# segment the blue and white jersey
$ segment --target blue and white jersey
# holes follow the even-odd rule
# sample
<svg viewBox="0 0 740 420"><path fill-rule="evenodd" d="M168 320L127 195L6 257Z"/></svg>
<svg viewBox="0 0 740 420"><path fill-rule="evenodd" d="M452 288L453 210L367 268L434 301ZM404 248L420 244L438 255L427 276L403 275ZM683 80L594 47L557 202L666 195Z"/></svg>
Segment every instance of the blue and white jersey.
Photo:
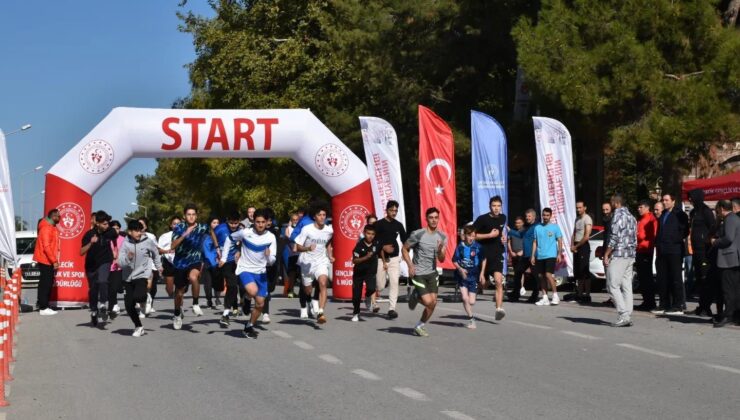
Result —
<svg viewBox="0 0 740 420"><path fill-rule="evenodd" d="M238 275L244 272L256 274L266 273L267 266L274 264L276 258L277 248L275 236L270 232L266 230L261 234L256 233L252 228L245 228L227 236L225 240L224 248L229 249L233 243L241 241L241 255L237 263L235 274ZM228 254L223 253L221 259L225 263L228 257ZM269 249L269 256L264 255L267 249Z"/></svg>
<svg viewBox="0 0 740 420"><path fill-rule="evenodd" d="M222 255L224 254L226 249L228 249L226 263L233 262L235 261L235 255L238 250L238 246L237 242L233 242L231 248L226 248L224 247L226 239L231 232L228 223L225 222L220 224L214 229L214 233L218 242L218 246L221 250Z"/></svg>

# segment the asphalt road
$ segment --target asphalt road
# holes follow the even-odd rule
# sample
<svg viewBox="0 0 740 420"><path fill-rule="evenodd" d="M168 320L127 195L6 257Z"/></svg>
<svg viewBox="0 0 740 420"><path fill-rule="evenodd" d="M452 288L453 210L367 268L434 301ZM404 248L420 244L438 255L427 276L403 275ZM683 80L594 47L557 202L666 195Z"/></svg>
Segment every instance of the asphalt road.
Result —
<svg viewBox="0 0 740 420"><path fill-rule="evenodd" d="M102 328L92 328L87 311L68 310L49 318L33 313L21 315L17 357L8 399L12 406L0 409L10 419L203 419L292 419L315 418L358 419L446 419L586 419L599 418L644 419L738 419L738 388L740 377L740 328L713 329L708 322L692 316L661 318L637 312L634 327L618 329L607 326L616 319L612 309L564 303L556 307L539 307L522 303L506 303L507 318L493 322L494 307L489 294L475 306L480 318L476 330L465 329L461 303L440 303L429 327L430 338L410 335L419 313L399 304L399 318L392 321L368 314L361 323L350 323L351 303L333 302L328 307L329 322L322 327L298 319L298 299L274 299L271 322L255 341L241 337L241 321L226 329L219 328L217 311L209 310L200 318L187 311L183 330L171 328L171 300L159 299L157 316L144 320L147 336L132 338L133 323L124 315Z"/></svg>

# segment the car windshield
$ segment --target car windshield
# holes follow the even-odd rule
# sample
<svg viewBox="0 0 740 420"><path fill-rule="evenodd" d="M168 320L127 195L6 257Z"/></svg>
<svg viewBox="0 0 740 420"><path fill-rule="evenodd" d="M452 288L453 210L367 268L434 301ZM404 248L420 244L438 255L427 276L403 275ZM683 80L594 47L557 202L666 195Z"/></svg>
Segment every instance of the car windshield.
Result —
<svg viewBox="0 0 740 420"><path fill-rule="evenodd" d="M29 254L33 254L35 246L36 238L16 238L16 252L18 255Z"/></svg>

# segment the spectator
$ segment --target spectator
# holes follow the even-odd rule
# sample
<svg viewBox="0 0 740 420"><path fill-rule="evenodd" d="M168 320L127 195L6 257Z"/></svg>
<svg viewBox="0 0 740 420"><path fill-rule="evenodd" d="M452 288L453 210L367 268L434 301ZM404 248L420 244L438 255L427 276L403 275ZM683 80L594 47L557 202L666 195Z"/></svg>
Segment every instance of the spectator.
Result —
<svg viewBox="0 0 740 420"><path fill-rule="evenodd" d="M722 288L724 296L724 312L715 323L714 327L723 327L732 322L735 312L740 306L739 302L740 298L740 218L733 211L732 205L730 202L723 200L718 205L721 215L724 220L723 226L719 235L719 238L714 241L714 245L718 248L717 265L721 272L722 282Z"/></svg>
<svg viewBox="0 0 740 420"><path fill-rule="evenodd" d="M33 260L39 265L40 277L38 287L38 304L40 316L54 315L58 312L50 308L49 304L55 273L59 266L60 246L59 234L56 225L59 223L60 217L58 209L53 209L48 212L47 217L39 222L38 229L38 238L35 245Z"/></svg>
<svg viewBox="0 0 740 420"><path fill-rule="evenodd" d="M688 234L688 218L686 214L675 206L675 197L671 194L665 194L662 198L664 209L659 219L659 226L656 238L656 249L657 253L656 266L660 299L660 306L652 312L656 314L678 315L683 313L685 302L682 274L682 262L684 250L684 241Z"/></svg>
<svg viewBox="0 0 740 420"><path fill-rule="evenodd" d="M614 194L611 199L611 204L614 209L611 225L609 244L604 255L604 264L608 271L607 280L608 289L618 313L618 320L611 325L614 327L628 327L632 325L631 315L633 310L633 296L632 291L633 267L635 260L637 239L635 219L623 205L625 199L619 194Z"/></svg>
<svg viewBox="0 0 740 420"><path fill-rule="evenodd" d="M688 192L689 199L693 206L689 215L690 223L690 238L689 242L692 252L692 261L694 276L694 282L699 292L699 304L694 313L699 316L703 316L712 317L711 306L712 289L707 278L707 274L709 267L708 252L711 246L710 240L712 231L714 230L716 222L713 211L704 203L704 193L702 189L695 189Z"/></svg>
<svg viewBox="0 0 740 420"><path fill-rule="evenodd" d="M636 258L635 265L638 279L643 298L643 303L634 309L645 311L650 311L656 308L655 295L655 280L653 274L655 240L658 228L658 221L651 212L651 207L649 201L645 200L638 205L639 220L637 224L637 237Z"/></svg>

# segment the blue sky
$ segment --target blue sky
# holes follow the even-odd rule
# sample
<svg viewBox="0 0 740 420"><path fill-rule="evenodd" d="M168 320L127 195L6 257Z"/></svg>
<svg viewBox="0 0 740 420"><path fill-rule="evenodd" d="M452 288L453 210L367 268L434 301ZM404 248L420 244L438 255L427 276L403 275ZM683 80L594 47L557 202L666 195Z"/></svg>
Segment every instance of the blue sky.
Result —
<svg viewBox="0 0 740 420"><path fill-rule="evenodd" d="M43 213L44 174L112 109L119 106L169 108L176 99L189 93L188 73L184 66L195 58L191 35L178 32L177 10L192 10L198 14L212 16L213 12L205 0L190 0L184 9L178 7L178 0L129 0L122 2L79 0L72 2L22 0L0 2L0 129L8 133L27 123L34 125L30 130L10 136L7 140L16 215L20 215L23 191L23 216L34 221ZM136 201L134 175L153 173L157 163L152 159L136 159L131 161L102 187L93 198L93 210L104 209L123 222L124 214L135 209L130 203ZM37 172L32 170L40 164L45 168Z"/></svg>

